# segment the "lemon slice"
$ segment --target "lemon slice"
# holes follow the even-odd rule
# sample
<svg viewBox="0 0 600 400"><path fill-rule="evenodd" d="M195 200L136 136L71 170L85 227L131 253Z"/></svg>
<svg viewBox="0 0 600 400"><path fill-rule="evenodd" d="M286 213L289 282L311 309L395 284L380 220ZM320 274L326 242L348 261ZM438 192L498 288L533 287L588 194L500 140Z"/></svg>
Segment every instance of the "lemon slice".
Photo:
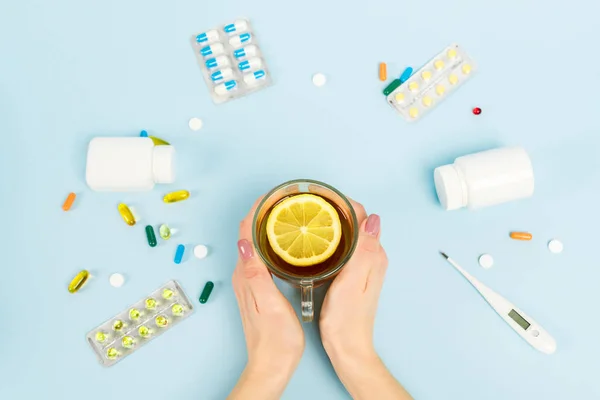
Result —
<svg viewBox="0 0 600 400"><path fill-rule="evenodd" d="M303 194L291 197L283 201L273 209L267 220L267 236L270 244L275 253L288 263L295 266L311 266L323 262L332 256L336 250L340 242L342 231L339 216L335 208L321 197L310 194Z"/></svg>

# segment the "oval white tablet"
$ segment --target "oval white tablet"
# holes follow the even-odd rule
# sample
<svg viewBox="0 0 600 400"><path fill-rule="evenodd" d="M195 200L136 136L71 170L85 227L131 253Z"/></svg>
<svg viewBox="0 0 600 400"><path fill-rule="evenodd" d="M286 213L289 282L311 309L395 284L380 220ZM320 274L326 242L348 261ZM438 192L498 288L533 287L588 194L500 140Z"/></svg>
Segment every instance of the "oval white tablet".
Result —
<svg viewBox="0 0 600 400"><path fill-rule="evenodd" d="M208 249L207 246L203 245L197 245L196 247L195 245L193 252L196 258L197 257L198 259L202 259L206 257L208 253Z"/></svg>
<svg viewBox="0 0 600 400"><path fill-rule="evenodd" d="M110 276L109 281L111 285L112 286L117 288L122 286L124 283L125 279L123 275L119 273L115 273Z"/></svg>
<svg viewBox="0 0 600 400"><path fill-rule="evenodd" d="M203 121L200 119L195 117L190 119L188 124L190 129L194 131L197 131L201 129L203 125Z"/></svg>
<svg viewBox="0 0 600 400"><path fill-rule="evenodd" d="M325 75L321 73L317 73L313 75L312 80L314 85L318 87L324 86L327 80L327 79Z"/></svg>
<svg viewBox="0 0 600 400"><path fill-rule="evenodd" d="M487 254L484 254L479 257L478 261L481 267L488 269L492 267L494 263L493 257L491 255Z"/></svg>
<svg viewBox="0 0 600 400"><path fill-rule="evenodd" d="M562 243L558 240L556 239L552 239L548 244L548 248L550 251L551 252L557 254L562 252L564 247Z"/></svg>

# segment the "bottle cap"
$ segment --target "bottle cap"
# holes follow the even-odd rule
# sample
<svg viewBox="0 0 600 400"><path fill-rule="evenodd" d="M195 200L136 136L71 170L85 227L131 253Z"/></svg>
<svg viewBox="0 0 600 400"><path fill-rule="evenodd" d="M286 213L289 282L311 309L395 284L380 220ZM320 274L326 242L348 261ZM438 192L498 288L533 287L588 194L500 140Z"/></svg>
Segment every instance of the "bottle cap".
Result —
<svg viewBox="0 0 600 400"><path fill-rule="evenodd" d="M442 206L445 210L455 210L466 206L468 201L467 191L462 179L454 165L450 164L436 168L434 171L434 178L437 195Z"/></svg>
<svg viewBox="0 0 600 400"><path fill-rule="evenodd" d="M173 183L175 179L175 150L173 146L169 145L157 145L159 146L154 146L152 168L155 183L164 184Z"/></svg>

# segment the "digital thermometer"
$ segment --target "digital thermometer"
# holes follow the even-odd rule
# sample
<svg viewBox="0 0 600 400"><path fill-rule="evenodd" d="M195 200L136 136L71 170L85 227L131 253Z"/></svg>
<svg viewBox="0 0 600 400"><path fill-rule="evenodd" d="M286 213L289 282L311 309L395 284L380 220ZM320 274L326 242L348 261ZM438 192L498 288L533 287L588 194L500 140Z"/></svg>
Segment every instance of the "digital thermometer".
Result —
<svg viewBox="0 0 600 400"><path fill-rule="evenodd" d="M488 303L503 319L506 323L510 326L525 340L536 349L546 354L553 354L556 350L556 342L552 336L547 332L536 322L526 314L504 298L480 282L468 273L447 255L442 252L442 256L459 272L462 274L483 297Z"/></svg>

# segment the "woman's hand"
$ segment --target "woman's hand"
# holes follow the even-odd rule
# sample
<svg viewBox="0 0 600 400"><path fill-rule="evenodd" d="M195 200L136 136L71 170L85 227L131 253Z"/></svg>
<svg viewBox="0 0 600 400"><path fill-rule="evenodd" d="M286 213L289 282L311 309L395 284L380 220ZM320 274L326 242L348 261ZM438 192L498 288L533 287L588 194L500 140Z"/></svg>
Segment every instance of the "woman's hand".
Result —
<svg viewBox="0 0 600 400"><path fill-rule="evenodd" d="M252 241L252 220L259 200L241 224L238 246L239 257L232 281L240 312L248 353L248 363L238 383L230 395L228 399L279 399L301 358L304 348L304 334L295 311L276 286L265 264L257 257Z"/></svg>

